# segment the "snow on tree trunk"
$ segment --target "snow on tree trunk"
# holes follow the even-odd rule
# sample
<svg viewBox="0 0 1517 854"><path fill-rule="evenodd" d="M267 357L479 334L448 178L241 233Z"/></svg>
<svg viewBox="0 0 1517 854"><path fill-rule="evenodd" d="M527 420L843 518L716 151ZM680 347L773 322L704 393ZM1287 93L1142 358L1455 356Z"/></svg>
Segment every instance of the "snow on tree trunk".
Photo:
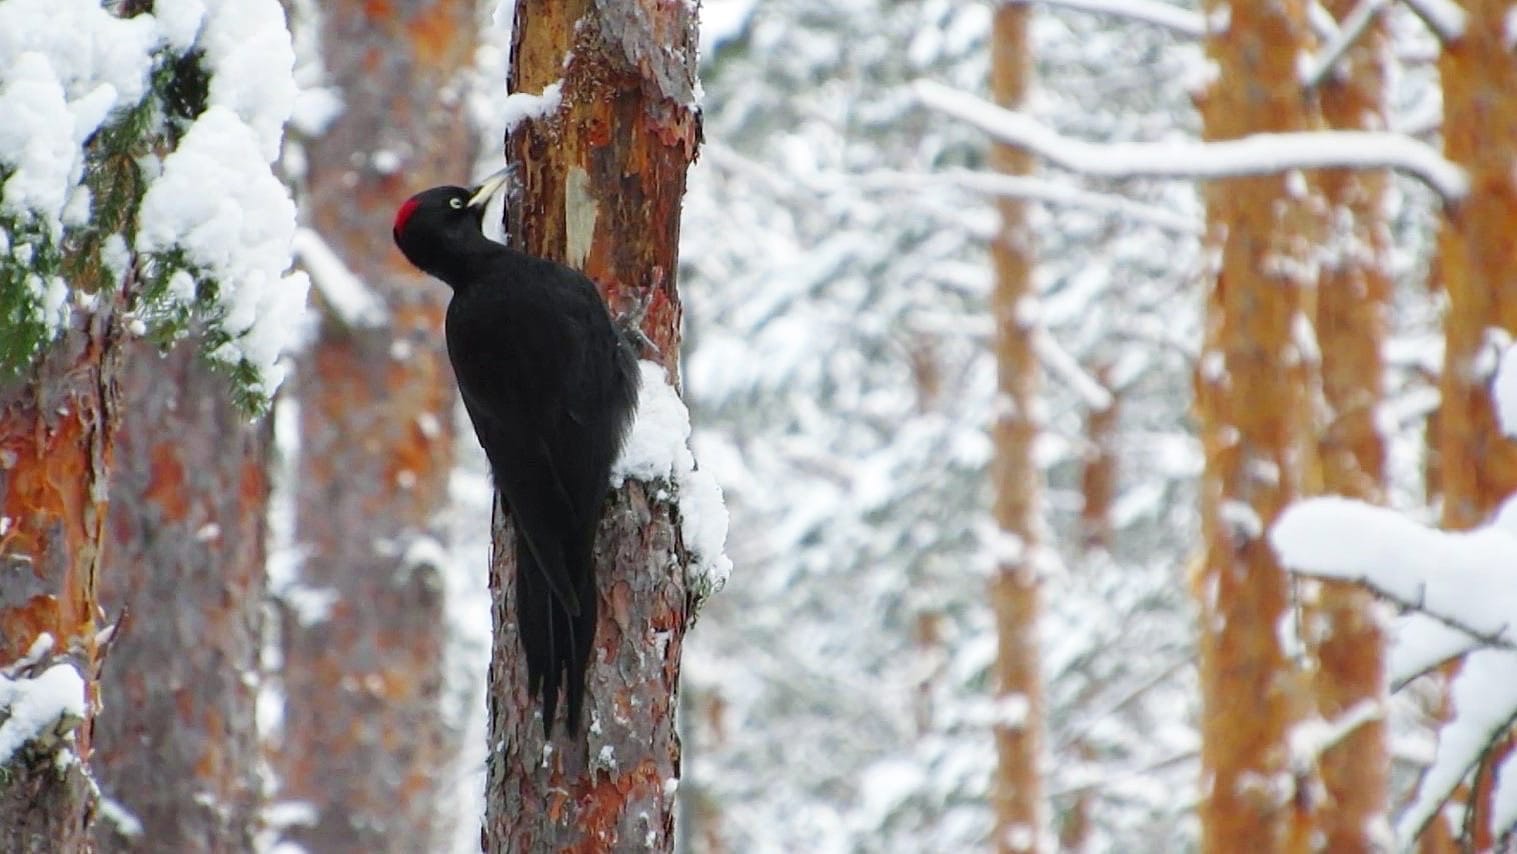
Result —
<svg viewBox="0 0 1517 854"><path fill-rule="evenodd" d="M1384 500L1386 447L1375 417L1383 401L1383 349L1391 277L1385 204L1389 175L1383 171L1355 170L1322 172L1318 184L1328 205L1328 252L1320 278L1315 320L1327 420L1318 442L1324 492L1378 502ZM1361 703L1386 703L1385 640L1371 594L1354 584L1322 581L1318 597L1308 599L1306 639L1316 660L1312 688L1318 714L1328 722L1339 718ZM1389 765L1384 716L1367 721L1322 754L1320 768L1327 798L1319 823L1324 851L1373 853L1389 831L1386 814ZM1318 91L1323 119L1332 130L1374 130L1385 125L1388 41L1383 19L1377 18L1342 58L1338 72L1325 77ZM1325 7L1341 22L1356 9L1359 0L1328 0Z"/></svg>
<svg viewBox="0 0 1517 854"><path fill-rule="evenodd" d="M1301 490L1304 457L1308 452L1308 357L1300 348L1306 293L1314 281L1308 253L1312 243L1305 180L1300 174L1215 181L1204 190L1214 279L1208 298L1205 339L1196 377L1196 402L1205 459L1201 502L1205 555L1194 581L1201 619L1202 851L1231 852L1243 839L1260 851L1304 850L1309 841L1313 789L1304 769L1292 767L1287 740L1305 708L1301 681L1282 646L1282 626L1289 627L1289 583L1263 535L1269 524ZM1209 28L1205 50L1218 69L1216 81L1198 98L1206 140L1225 140L1257 132L1307 130L1308 120L1296 63L1307 39L1304 2L1241 3L1209 0L1205 14L1228 25Z"/></svg>
<svg viewBox="0 0 1517 854"><path fill-rule="evenodd" d="M288 837L312 852L437 850L452 831L452 804L443 799L457 737L440 711L446 640L439 515L448 506L456 393L446 358L441 324L448 290L414 272L390 243L389 229L397 202L427 186L470 182L475 144L459 98L447 99L474 61L477 4L460 0L382 4L346 0L321 4L319 37L328 78L339 91L344 107L321 136L307 143L306 223L369 292L362 312L343 299L350 277L317 261L322 252L303 253L324 300L320 332L297 369L300 446L296 491L296 543L305 553L288 588L280 581L285 709L276 765L283 799L307 802L317 809L314 826L291 829Z"/></svg>
<svg viewBox="0 0 1517 854"><path fill-rule="evenodd" d="M86 851L95 800L83 768L92 750L90 721L97 710L97 586L106 531L107 488L117 422L116 375L120 363L119 334L111 301L101 300L97 311L76 313L72 323L24 375L0 386L0 678L0 716L7 720L6 755L0 755L0 851L23 852ZM35 732L18 734L12 730L25 720L18 710L39 684L23 681L59 664L78 673L63 688L77 687L79 696L69 698L77 715L34 715Z"/></svg>
<svg viewBox="0 0 1517 854"><path fill-rule="evenodd" d="M211 372L192 338L161 357L153 344L135 343L128 349L120 380L121 405L129 414L118 433L104 571L99 581L99 600L108 619L121 621L111 639L100 683L104 712L95 723L93 768L103 794L126 812L126 822L111 808L95 826L97 846L106 851L131 847L136 834L167 850L250 850L259 824L261 749L254 716L264 618L269 421L253 422L230 401L223 377Z"/></svg>
<svg viewBox="0 0 1517 854"><path fill-rule="evenodd" d="M507 228L513 246L581 268L600 288L616 315L645 304L644 328L668 374L676 374L681 310L675 285L680 214L686 172L701 135L695 105L696 5L655 0L521 0L516 4L508 104L520 106L506 140L506 160L515 165L520 192L508 203ZM683 638L692 612L684 574L687 555L667 490L630 480L614 494L601 526L596 553L599 616L582 732L572 739L558 729L549 745L526 693L525 665L516 633L512 524L497 510L492 567L494 640L489 685L490 727L484 846L489 852L638 850L671 851L674 843L673 814L680 771L680 746L674 723Z"/></svg>
<svg viewBox="0 0 1517 854"><path fill-rule="evenodd" d="M1489 389L1499 347L1517 333L1517 259L1512 236L1517 230L1517 174L1511 166L1517 153L1517 57L1511 43L1517 23L1509 3L1498 0L1470 0L1462 4L1467 18L1460 37L1445 43L1438 63L1443 85L1443 136L1446 156L1469 171L1471 191L1458 206L1446 207L1438 244L1437 269L1446 294L1445 345L1437 439L1439 485L1443 502L1442 526L1457 531L1483 524L1503 499L1517 490L1517 445L1501 435ZM1481 762L1465 826L1475 850L1491 850L1490 785L1496 761L1511 749L1505 740ZM1446 835L1441 815L1426 836Z"/></svg>
<svg viewBox="0 0 1517 854"><path fill-rule="evenodd" d="M1001 222L990 246L995 283L991 304L999 391L1005 401L992 430L995 453L990 472L995 490L994 515L1003 542L997 546L997 567L990 591L998 638L994 685L997 713L994 729L998 759L992 794L995 817L994 845L1001 853L1042 851L1045 824L1040 764L1043 747L1043 697L1038 646L1039 596L1039 557L1041 548L1040 472L1032 454L1039 427L1037 418L1039 367L1032 343L1039 319L1032 277L1032 236L1023 202L1003 198L996 203ZM1028 7L1002 4L995 12L992 34L990 84L996 104L1012 109L1025 99L1031 73L1027 35ZM1008 176L1030 173L1030 155L999 142L991 146L991 166Z"/></svg>

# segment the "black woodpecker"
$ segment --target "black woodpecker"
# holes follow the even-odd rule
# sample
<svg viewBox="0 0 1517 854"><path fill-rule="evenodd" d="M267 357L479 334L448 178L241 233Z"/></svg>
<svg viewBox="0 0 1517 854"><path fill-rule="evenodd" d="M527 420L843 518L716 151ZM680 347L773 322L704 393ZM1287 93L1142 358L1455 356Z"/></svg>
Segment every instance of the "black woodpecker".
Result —
<svg viewBox="0 0 1517 854"><path fill-rule="evenodd" d="M603 505L610 489L610 469L623 444L636 404L639 377L634 351L619 331L593 283L581 273L562 264L524 254L482 235L483 208L510 177L504 169L473 189L445 185L419 193L400 205L392 226L395 243L411 264L453 288L445 323L447 349L465 407L491 467L496 489L515 522L516 588L519 634L527 663L529 695L540 697L545 735L551 738L561 686L567 703L567 731L578 733L597 616L593 547Z"/></svg>

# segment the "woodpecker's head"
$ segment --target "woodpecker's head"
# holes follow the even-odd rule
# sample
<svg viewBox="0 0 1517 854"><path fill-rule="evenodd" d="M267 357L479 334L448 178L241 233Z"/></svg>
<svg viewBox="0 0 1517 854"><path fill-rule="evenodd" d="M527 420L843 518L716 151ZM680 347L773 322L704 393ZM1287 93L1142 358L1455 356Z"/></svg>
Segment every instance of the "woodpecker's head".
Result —
<svg viewBox="0 0 1517 854"><path fill-rule="evenodd" d="M486 205L509 179L509 168L492 175L474 188L451 186L434 187L413 196L400 206L393 221L392 234L396 245L409 261L422 271L446 280L445 273L454 259L469 246L485 239L482 232L483 218Z"/></svg>

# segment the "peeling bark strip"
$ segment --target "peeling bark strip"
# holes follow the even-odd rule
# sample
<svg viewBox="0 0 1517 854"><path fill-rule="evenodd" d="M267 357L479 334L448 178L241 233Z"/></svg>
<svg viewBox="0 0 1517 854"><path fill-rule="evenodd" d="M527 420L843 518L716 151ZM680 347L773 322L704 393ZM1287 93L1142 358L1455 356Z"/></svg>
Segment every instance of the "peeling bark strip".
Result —
<svg viewBox="0 0 1517 854"><path fill-rule="evenodd" d="M1038 556L1041 544L1041 473L1032 454L1040 426L1034 414L1042 376L1033 343L1038 324L1032 275L1034 238L1027 224L1026 207L1021 201L1003 198L995 202L1001 221L990 248L996 286L991 299L999 393L1010 403L993 426L995 453L991 475L995 491L994 516L1002 536L1018 546L1001 555L990 590L998 641L994 691L999 715L993 732L999 761L991 790L995 815L994 846L999 853L1043 851L1046 824L1041 773L1044 707L1038 640L1041 610ZM997 106L1016 108L1025 98L1032 71L1027 33L1029 8L1008 4L996 9L992 36L990 84ZM1031 156L1024 151L998 142L990 150L991 165L1002 175L1025 175L1031 171Z"/></svg>
<svg viewBox="0 0 1517 854"><path fill-rule="evenodd" d="M1242 839L1258 851L1303 851L1310 845L1313 783L1310 770L1292 767L1287 736L1306 708L1299 675L1282 648L1280 630L1289 608L1289 583L1262 534L1280 511L1302 491L1304 459L1312 454L1308 424L1311 369L1294 339L1298 325L1310 319L1308 298L1316 276L1308 252L1316 237L1306 193L1291 193L1286 176L1273 176L1210 184L1205 191L1210 249L1215 267L1206 308L1206 337L1196 376L1196 404L1205 458L1201 500L1205 556L1194 580L1200 615L1202 714L1202 851L1234 852ZM1295 62L1308 40L1305 2L1242 3L1208 0L1204 10L1209 18L1230 19L1230 25L1210 31L1205 49L1220 70L1217 81L1199 100L1206 140L1232 139L1252 133L1303 131L1309 127Z"/></svg>
<svg viewBox="0 0 1517 854"><path fill-rule="evenodd" d="M85 716L93 718L97 658L96 585L105 530L106 497L117 420L115 378L119 361L111 304L103 299L97 311L83 315L39 360L29 377L0 388L0 667L14 664L28 654L44 632L52 637L51 651L41 656L39 670L51 660L66 659L79 671L86 684ZM10 781L0 789L0 850L19 852L85 851L94 800L77 761L60 773L53 759L66 745L58 742L42 753L24 751L2 769ZM88 719L74 731L73 750L87 761L92 747Z"/></svg>
<svg viewBox="0 0 1517 854"><path fill-rule="evenodd" d="M131 413L119 432L111 490L109 544L98 598L109 619L127 619L113 634L99 687L106 711L96 723L93 769L103 792L139 821L150 848L183 851L252 851L261 806L260 747L254 714L265 595L265 550L270 420L252 424L225 395L225 378L210 372L193 338L179 342L166 357L144 341L130 345L121 378L121 405ZM118 826L102 820L95 827L97 847L104 852L132 848Z"/></svg>
<svg viewBox="0 0 1517 854"><path fill-rule="evenodd" d="M517 168L518 189L507 208L507 231L515 246L535 255L571 262L596 282L617 316L644 304L643 327L669 374L676 375L681 311L675 282L680 212L686 173L700 139L700 119L693 102L696 67L696 4L655 0L517 0L509 90L534 93L561 82L562 103L555 114L522 122L507 132L506 159ZM610 500L597 545L597 580L601 601L583 730L577 742L562 735L545 746L542 723L525 695L524 666L516 633L512 526L497 514L491 575L495 631L490 679L490 750L484 847L489 852L673 850L673 810L681 760L675 714L682 642L689 615L684 576L685 554L664 489L630 482Z"/></svg>
<svg viewBox="0 0 1517 854"><path fill-rule="evenodd" d="M412 270L387 237L398 200L430 185L467 183L476 148L459 99L446 97L474 61L477 4L470 0L336 0L320 4L322 56L331 81L342 90L343 111L320 138L306 142L308 222L385 309L376 326L350 325L334 310L324 311L319 338L298 363L295 380L300 406L300 477L296 489L297 543L308 551L295 577L296 590L336 595L329 613L316 615L288 602L281 610L286 708L275 764L282 783L280 797L314 804L318 814L314 826L290 829L289 838L312 852L441 850L452 831L454 804L442 798L458 736L440 713L446 634L441 567L428 560L443 535L435 520L448 501L456 394L444 349L442 318L448 289Z"/></svg>

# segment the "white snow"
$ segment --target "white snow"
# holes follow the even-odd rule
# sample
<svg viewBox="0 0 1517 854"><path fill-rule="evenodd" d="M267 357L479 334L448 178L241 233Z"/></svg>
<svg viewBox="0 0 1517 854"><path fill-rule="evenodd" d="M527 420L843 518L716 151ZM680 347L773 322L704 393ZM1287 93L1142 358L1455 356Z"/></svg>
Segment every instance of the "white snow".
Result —
<svg viewBox="0 0 1517 854"><path fill-rule="evenodd" d="M1199 38L1205 35L1205 22L1201 15L1177 5L1159 0L1040 0L1048 5L1128 19L1136 22L1171 30L1180 35L1192 38ZM1029 4L1034 0L1010 0L1014 4Z"/></svg>
<svg viewBox="0 0 1517 854"><path fill-rule="evenodd" d="M1502 351L1492 384L1491 391L1494 397L1497 418L1503 434L1509 437L1517 437L1517 345L1509 345Z"/></svg>
<svg viewBox="0 0 1517 854"><path fill-rule="evenodd" d="M93 0L8 0L0 5L0 116L0 166L12 173L4 184L2 209L22 219L37 218L58 238L71 200L76 200L71 213L76 217L81 210L78 195L85 160L81 145L116 110L136 104L145 95L152 55L160 37L151 15L122 20Z"/></svg>
<svg viewBox="0 0 1517 854"><path fill-rule="evenodd" d="M709 472L698 468L689 446L690 430L689 411L656 362L640 361L641 384L638 411L611 477L618 487L628 477L643 481L666 481L675 486L683 541L693 558L687 570L687 584L700 599L722 589L733 566L724 549L729 519L719 486Z"/></svg>
<svg viewBox="0 0 1517 854"><path fill-rule="evenodd" d="M1509 499L1491 525L1466 532L1446 532L1425 527L1396 512L1349 499L1326 496L1289 506L1269 534L1284 565L1311 575L1358 581L1413 613L1397 623L1391 659L1392 678L1400 682L1462 652L1464 662L1449 688L1454 717L1440 729L1436 756L1419 783L1416 797L1397 822L1397 837L1408 843L1439 809L1500 732L1504 732L1517 714L1517 635L1510 623L1517 612L1517 535L1512 524L1515 503ZM1495 799L1508 814L1517 813L1517 794L1502 786Z"/></svg>
<svg viewBox="0 0 1517 854"><path fill-rule="evenodd" d="M1517 535L1500 527L1487 527L1465 532L1450 532L1429 528L1388 509L1341 497L1316 497L1288 507L1269 532L1270 541L1284 566L1307 575L1361 582L1382 596L1473 632L1490 641L1517 645L1517 627L1510 625L1517 614Z"/></svg>
<svg viewBox="0 0 1517 854"><path fill-rule="evenodd" d="M1467 21L1467 16L1464 10L1451 0L1406 0L1406 5L1445 43L1456 40L1463 34Z"/></svg>
<svg viewBox="0 0 1517 854"><path fill-rule="evenodd" d="M562 99L562 79L545 87L540 95L520 92L511 93L499 106L499 117L504 123L504 127L507 133L523 121L543 119L559 109Z"/></svg>
<svg viewBox="0 0 1517 854"><path fill-rule="evenodd" d="M68 719L84 720L85 685L73 665L58 662L36 677L14 679L0 675L0 709L6 710L8 716L0 726L0 766L6 764L15 753L27 743Z"/></svg>
<svg viewBox="0 0 1517 854"><path fill-rule="evenodd" d="M283 10L278 0L206 0L207 15L199 44L205 51L205 61L211 73L208 102L211 107L223 107L233 112L255 132L259 148L266 162L273 162L278 156L285 123L292 114L297 93L293 75L294 53Z"/></svg>
<svg viewBox="0 0 1517 854"><path fill-rule="evenodd" d="M100 817L114 826L118 832L128 839L138 839L144 834L144 827L138 817L117 800L102 794L98 802Z"/></svg>
<svg viewBox="0 0 1517 854"><path fill-rule="evenodd" d="M261 154L257 136L247 124L225 107L213 106L194 122L177 149L164 160L162 173L150 186L142 202L137 248L146 254L182 248L191 263L201 266L220 284L219 302L224 312L223 327L235 339L211 357L230 363L246 360L259 372L262 393L272 394L284 377L284 367L276 363L298 327L310 281L302 271L286 275L295 231L295 206Z"/></svg>
<svg viewBox="0 0 1517 854"><path fill-rule="evenodd" d="M975 126L1003 142L1030 150L1052 163L1090 177L1126 178L1149 177L1208 179L1282 173L1294 169L1349 168L1395 168L1419 178L1450 202L1460 200L1468 190L1468 177L1463 169L1426 144L1397 133L1364 131L1320 131L1256 134L1238 139L1212 142L1091 143L1065 136L1024 113L1007 110L974 95L928 80L918 80L913 88L924 104Z"/></svg>
<svg viewBox="0 0 1517 854"><path fill-rule="evenodd" d="M1419 830L1438 810L1495 739L1508 728L1517 709L1517 654L1509 650L1487 649L1473 652L1465 657L1460 672L1449 689L1453 716L1440 730L1436 757L1421 779L1415 798L1396 823L1397 838L1409 845ZM1510 808L1511 793L1497 794L1497 800Z"/></svg>

